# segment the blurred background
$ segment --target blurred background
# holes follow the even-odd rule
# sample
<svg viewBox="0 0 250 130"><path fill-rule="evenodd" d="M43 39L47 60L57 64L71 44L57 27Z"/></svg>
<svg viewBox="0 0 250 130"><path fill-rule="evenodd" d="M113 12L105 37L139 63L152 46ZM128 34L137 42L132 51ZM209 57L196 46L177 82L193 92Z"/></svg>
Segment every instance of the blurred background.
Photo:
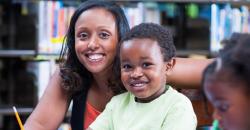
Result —
<svg viewBox="0 0 250 130"><path fill-rule="evenodd" d="M12 106L16 106L23 122L23 124L37 103L43 92L49 80L49 78L56 68L58 59L64 36L67 31L68 24L71 16L77 7L84 0L62 0L58 1L34 0L0 0L0 130L15 130L20 129L15 118ZM216 57L218 50L222 48L221 40L231 37L232 32L244 32L248 33L250 30L249 24L250 20L249 13L250 2L247 1L219 0L135 0L131 1L127 0L117 0L116 2L124 9L130 25L132 27L142 22L152 22L160 24L171 29L174 36L174 41L177 48L177 56L181 57L204 58L211 58ZM198 118L198 129L204 129L212 124L211 113L212 109L211 105L205 102L200 90L190 89L178 90L188 96L191 100ZM68 113L64 121L59 129L64 130L69 129L68 126L70 114L70 108Z"/></svg>

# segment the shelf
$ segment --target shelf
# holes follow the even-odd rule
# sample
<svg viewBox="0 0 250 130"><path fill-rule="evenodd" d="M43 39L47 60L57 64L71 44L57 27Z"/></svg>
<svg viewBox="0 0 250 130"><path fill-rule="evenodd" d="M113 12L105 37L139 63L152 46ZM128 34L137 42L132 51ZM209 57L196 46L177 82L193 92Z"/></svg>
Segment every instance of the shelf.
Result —
<svg viewBox="0 0 250 130"><path fill-rule="evenodd" d="M180 3L223 3L240 4L250 4L250 0L153 0L155 1L149 0L128 0L130 1L126 0L110 0L108 1L121 2L170 2L175 3L173 2ZM79 1L74 1L64 0L59 0L61 1L66 5L75 6L77 6L83 2ZM23 3L23 0L17 0L14 2L19 3ZM56 0L58 1L60 1L58 0Z"/></svg>
<svg viewBox="0 0 250 130"><path fill-rule="evenodd" d="M167 2L176 3L174 2L179 3L223 3L238 4L250 4L250 0L243 1L229 0L153 0L155 1L147 0L129 0L131 1L123 0L113 0L111 1L120 2Z"/></svg>
<svg viewBox="0 0 250 130"><path fill-rule="evenodd" d="M210 51L206 50L177 50L176 55L179 56L188 56L194 54L200 55L211 56L212 54Z"/></svg>
<svg viewBox="0 0 250 130"><path fill-rule="evenodd" d="M15 114L13 109L11 108L0 108L0 115L14 115ZM21 115L29 115L33 110L33 108L17 108L18 114Z"/></svg>
<svg viewBox="0 0 250 130"><path fill-rule="evenodd" d="M16 57L31 56L35 56L36 54L35 50L0 50L0 57Z"/></svg>
<svg viewBox="0 0 250 130"><path fill-rule="evenodd" d="M36 60L43 60L54 59L58 59L60 55L57 53L38 53L34 50L0 50L0 57L3 58L19 57L21 57L25 59Z"/></svg>
<svg viewBox="0 0 250 130"><path fill-rule="evenodd" d="M16 108L19 115L30 115L32 113L34 109L32 108ZM15 115L14 111L12 107L10 108L11 107L5 108L1 108L0 106L0 116L3 115ZM71 116L71 112L69 109L65 115L66 117L70 117Z"/></svg>
<svg viewBox="0 0 250 130"><path fill-rule="evenodd" d="M47 56L59 56L61 54L59 53L42 53L38 52L38 55Z"/></svg>
<svg viewBox="0 0 250 130"><path fill-rule="evenodd" d="M40 53L37 55L37 53L33 50L0 50L0 57L17 57L30 56L34 56L45 57L45 59L47 58L51 59L49 58L55 58L55 59L59 57L59 54ZM211 55L211 52L207 50L177 50L177 56L187 56L191 54L207 55Z"/></svg>

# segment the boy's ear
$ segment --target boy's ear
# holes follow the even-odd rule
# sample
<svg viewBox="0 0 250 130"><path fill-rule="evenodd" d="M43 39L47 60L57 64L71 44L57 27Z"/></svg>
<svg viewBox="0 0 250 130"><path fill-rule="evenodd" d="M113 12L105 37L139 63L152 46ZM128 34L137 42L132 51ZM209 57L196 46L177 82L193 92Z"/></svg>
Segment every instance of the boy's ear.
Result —
<svg viewBox="0 0 250 130"><path fill-rule="evenodd" d="M175 58L172 58L170 61L166 62L166 74L167 76L172 74L173 68L175 66L176 60Z"/></svg>

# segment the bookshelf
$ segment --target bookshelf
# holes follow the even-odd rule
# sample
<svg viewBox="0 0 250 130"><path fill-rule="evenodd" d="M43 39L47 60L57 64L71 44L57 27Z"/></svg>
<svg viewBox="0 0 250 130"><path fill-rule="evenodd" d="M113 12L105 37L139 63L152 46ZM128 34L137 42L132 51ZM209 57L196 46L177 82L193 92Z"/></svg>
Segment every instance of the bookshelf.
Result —
<svg viewBox="0 0 250 130"><path fill-rule="evenodd" d="M54 71L62 43L62 39L66 32L70 17L81 1L70 1L66 0L60 1L44 1L22 0L11 0L9 1L0 1L0 90L0 129L17 129L19 125L16 124L15 118L11 116L11 111L6 111L14 105L24 109L22 117L24 121L27 117L27 113L30 113L37 102L47 83L51 74ZM133 0L129 1L123 0L116 0L116 2L122 6L132 27L142 22L154 22L170 28L174 35L175 43L177 47L177 56L184 57L188 57L193 54L208 57L215 57L217 50L223 46L220 43L221 39L226 38L219 33L218 28L224 28L214 25L218 25L218 15L225 10L234 12L235 17L239 17L239 12L246 18L237 18L242 20L244 24L238 26L249 26L249 21L245 19L249 17L249 11L250 1L213 0L157 0L153 1L145 0ZM237 31L243 32L243 28ZM211 12L215 10L215 15ZM244 31L249 33L249 30ZM223 23L219 22L222 26ZM204 121L206 124L208 121Z"/></svg>
<svg viewBox="0 0 250 130"><path fill-rule="evenodd" d="M218 11L222 11L225 5L230 5L232 10L235 9L241 9L243 5L250 5L248 1L213 0L209 1L205 0L158 0L154 1L140 0L124 1L116 0L122 6L123 6L129 20L131 27L142 22L152 22L161 24L172 29L175 36L175 42L178 50L183 57L184 51L187 57L194 49L194 52L207 52L202 54L209 54L211 57L221 46L219 43L224 36L216 36L216 28L211 27L213 24L213 14L208 14L212 12L212 4L216 4L220 7ZM53 55L58 55L61 48L61 44L67 29L69 23L69 19L77 5L81 2L79 1L75 2L63 1L29 1L23 2L18 0L14 2L2 2L2 3L14 9L7 8L9 14L9 17L1 13L2 17L6 18L5 23L0 21L0 26L3 30L0 34L0 38L4 36L8 35L8 38L3 38L8 44L7 46L3 45L0 39L0 57L13 56L22 56ZM206 13L211 16L193 16L196 12ZM26 12L22 10L28 10L28 15L23 14L18 12ZM209 37L220 37L219 39ZM46 11L50 11L52 13L46 13ZM3 6L1 10L5 10ZM15 23L16 21L20 22Z"/></svg>

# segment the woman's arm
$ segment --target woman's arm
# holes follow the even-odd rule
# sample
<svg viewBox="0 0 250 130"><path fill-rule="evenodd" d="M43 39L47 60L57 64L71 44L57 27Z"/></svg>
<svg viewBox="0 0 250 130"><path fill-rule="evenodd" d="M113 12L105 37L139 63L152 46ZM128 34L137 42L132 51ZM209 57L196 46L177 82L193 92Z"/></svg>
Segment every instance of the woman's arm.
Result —
<svg viewBox="0 0 250 130"><path fill-rule="evenodd" d="M212 59L201 59L183 58L176 58L176 62L171 75L170 74L167 78L169 84L176 88L199 88L201 84L202 73L206 66L214 60Z"/></svg>
<svg viewBox="0 0 250 130"><path fill-rule="evenodd" d="M53 130L57 129L64 118L65 114L67 111L69 103L69 97L60 85L61 81L59 68L58 68L51 78L49 83L43 95L35 109L27 120L24 126L26 130Z"/></svg>

